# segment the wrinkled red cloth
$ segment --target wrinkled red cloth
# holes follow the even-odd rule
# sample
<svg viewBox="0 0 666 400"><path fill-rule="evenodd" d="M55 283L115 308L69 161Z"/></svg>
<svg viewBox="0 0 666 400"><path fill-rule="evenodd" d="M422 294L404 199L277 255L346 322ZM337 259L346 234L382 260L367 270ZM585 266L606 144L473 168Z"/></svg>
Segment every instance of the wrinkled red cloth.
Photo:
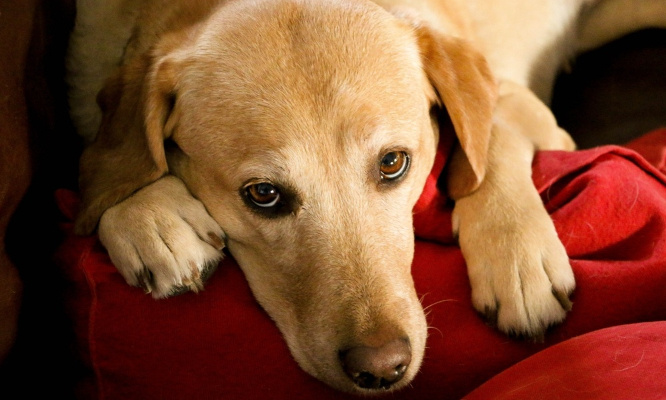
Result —
<svg viewBox="0 0 666 400"><path fill-rule="evenodd" d="M666 321L657 321L615 326L591 332L550 347L500 373L465 397L468 400L558 400L565 399L590 400L663 399L666 394L666 379L664 378L666 346Z"/></svg>
<svg viewBox="0 0 666 400"><path fill-rule="evenodd" d="M548 333L543 344L508 338L482 322L471 306L469 285L462 255L451 238L451 205L436 187L436 179L445 163L445 145L415 210L416 248L413 271L416 288L428 310L429 335L425 359L421 370L410 387L387 397L393 399L453 399L462 397L505 369L551 346L587 332L629 323L666 320L666 178L663 174L666 163L666 129L653 132L626 147L609 146L574 152L539 152L533 163L533 180L569 254L577 281L573 310L565 322ZM331 389L303 372L292 358L278 330L254 300L242 274L232 259L224 260L203 291L158 301L126 285L95 237L74 237L70 222L62 227L67 236L56 258L69 280L68 307L76 332L81 358L90 370L89 378L81 382L82 398L111 399L287 399L292 400L353 398ZM56 196L62 212L72 218L77 207L77 194L60 190ZM660 356L644 360L663 371L666 366L666 353L662 345ZM569 374L567 379L586 379L584 369L580 375ZM615 346L622 341L604 341L600 346ZM611 374L606 384L613 386ZM537 361L529 368L539 368Z"/></svg>

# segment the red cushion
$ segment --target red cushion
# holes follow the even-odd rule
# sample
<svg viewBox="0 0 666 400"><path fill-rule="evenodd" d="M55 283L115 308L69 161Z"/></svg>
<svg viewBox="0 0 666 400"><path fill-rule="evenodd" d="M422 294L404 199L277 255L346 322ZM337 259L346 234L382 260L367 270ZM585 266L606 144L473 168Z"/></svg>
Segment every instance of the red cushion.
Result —
<svg viewBox="0 0 666 400"><path fill-rule="evenodd" d="M577 152L543 152L536 155L533 177L570 256L577 282L573 310L564 324L552 330L542 344L510 339L483 324L471 306L469 285L461 253L451 240L450 211L445 198L435 189L436 177L445 161L441 156L415 211L415 226L418 237L413 272L417 291L423 298L431 328L423 367L410 387L389 397L393 399L457 399L512 365L552 345L581 334L614 325L666 319L666 177L636 153L626 148L612 146ZM166 300L156 300L125 284L95 237L77 237L71 234L71 223L62 227L67 237L57 257L71 284L68 306L77 335L82 360L90 369L90 378L80 383L83 397L111 399L172 399L195 398L230 399L335 399L345 397L302 372L292 358L276 327L253 299L242 273L231 259L224 261L200 294L189 293ZM76 194L60 190L57 197L64 214L72 216L76 209ZM650 134L665 139L637 147L655 156L666 146L666 130ZM622 344L610 341L608 347Z"/></svg>
<svg viewBox="0 0 666 400"><path fill-rule="evenodd" d="M666 356L666 321L617 326L600 330L571 339L542 351L504 371L487 382L467 396L466 400L510 400L603 399L607 400L642 399L652 399L663 398L666 394Z"/></svg>

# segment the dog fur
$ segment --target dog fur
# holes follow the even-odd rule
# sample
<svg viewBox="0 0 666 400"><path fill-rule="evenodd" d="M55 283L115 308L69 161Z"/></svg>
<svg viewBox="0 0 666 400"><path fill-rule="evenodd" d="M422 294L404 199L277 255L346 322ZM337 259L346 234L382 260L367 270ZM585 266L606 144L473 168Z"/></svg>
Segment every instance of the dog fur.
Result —
<svg viewBox="0 0 666 400"><path fill-rule="evenodd" d="M440 132L452 125L459 142L447 169L447 193L455 200L454 226L468 269L474 306L505 333L535 337L565 318L575 284L567 255L530 179L533 152L540 149L574 149L573 140L559 127L546 105L557 70L579 51L595 47L628 32L648 26L665 26L666 1L660 0L417 0L195 0L79 0L68 62L72 115L79 132L89 143L81 159L82 208L76 223L79 234L97 232L115 265L130 285L140 286L159 299L184 289L201 290L206 269L220 261L225 246L241 266L256 298L280 328L296 361L309 373L337 389L366 394L406 386L419 369L425 349L427 324L410 275L414 245L412 210L432 166ZM255 204L249 191L267 183L281 195L276 206L264 208ZM382 174L384 156L402 155L406 173L393 180Z"/></svg>

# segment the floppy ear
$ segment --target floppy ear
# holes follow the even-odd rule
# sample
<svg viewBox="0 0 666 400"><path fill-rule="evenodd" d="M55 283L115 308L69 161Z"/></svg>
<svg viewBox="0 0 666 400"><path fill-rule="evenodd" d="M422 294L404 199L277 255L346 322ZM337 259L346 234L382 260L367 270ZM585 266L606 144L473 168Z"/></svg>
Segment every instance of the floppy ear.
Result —
<svg viewBox="0 0 666 400"><path fill-rule="evenodd" d="M440 100L448 112L463 152L458 151L458 158L455 185L448 185L449 195L455 199L466 195L476 190L483 180L486 172L493 113L497 96L497 84L484 57L469 43L459 38L444 36L423 25L419 25L415 29L425 71Z"/></svg>
<svg viewBox="0 0 666 400"><path fill-rule="evenodd" d="M168 61L154 61L153 57L147 55L136 58L119 68L117 72L109 78L97 98L103 113L102 123L95 141L85 149L80 160L79 185L82 197L82 204L74 226L77 234L89 234L94 231L102 214L108 209L140 189L168 173L163 142L170 133L168 127L174 125L168 122L173 104L175 89L174 65Z"/></svg>

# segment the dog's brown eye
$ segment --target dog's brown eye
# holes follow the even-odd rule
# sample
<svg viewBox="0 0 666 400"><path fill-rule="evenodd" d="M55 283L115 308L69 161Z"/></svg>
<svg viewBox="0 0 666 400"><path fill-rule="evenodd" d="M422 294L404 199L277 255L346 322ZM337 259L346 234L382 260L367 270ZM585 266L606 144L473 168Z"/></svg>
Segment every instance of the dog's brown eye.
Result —
<svg viewBox="0 0 666 400"><path fill-rule="evenodd" d="M405 151L394 151L388 153L383 156L380 162L380 171L382 180L394 180L399 178L404 175L408 168L410 163L409 157Z"/></svg>
<svg viewBox="0 0 666 400"><path fill-rule="evenodd" d="M246 196L256 205L263 208L268 208L276 206L280 200L280 193L278 189L270 183L263 182L250 185L246 187Z"/></svg>

